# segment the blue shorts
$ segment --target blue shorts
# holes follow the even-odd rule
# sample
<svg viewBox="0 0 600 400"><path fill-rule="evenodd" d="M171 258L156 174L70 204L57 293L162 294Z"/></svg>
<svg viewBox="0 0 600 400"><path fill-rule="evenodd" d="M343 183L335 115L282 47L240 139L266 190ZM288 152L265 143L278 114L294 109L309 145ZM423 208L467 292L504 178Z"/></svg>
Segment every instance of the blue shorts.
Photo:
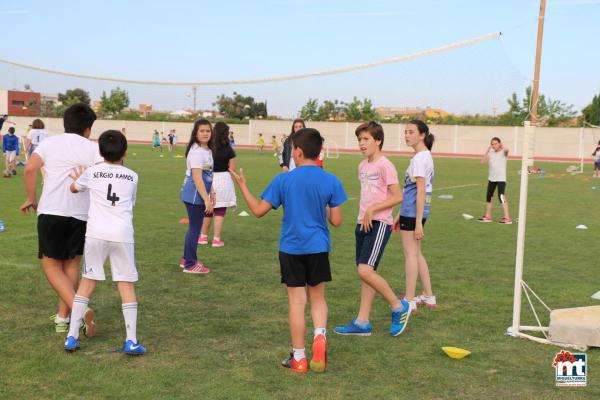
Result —
<svg viewBox="0 0 600 400"><path fill-rule="evenodd" d="M376 271L386 245L391 235L391 226L379 221L373 221L373 228L368 232L361 231L361 224L357 224L355 232L356 242L356 265L365 264L371 266Z"/></svg>

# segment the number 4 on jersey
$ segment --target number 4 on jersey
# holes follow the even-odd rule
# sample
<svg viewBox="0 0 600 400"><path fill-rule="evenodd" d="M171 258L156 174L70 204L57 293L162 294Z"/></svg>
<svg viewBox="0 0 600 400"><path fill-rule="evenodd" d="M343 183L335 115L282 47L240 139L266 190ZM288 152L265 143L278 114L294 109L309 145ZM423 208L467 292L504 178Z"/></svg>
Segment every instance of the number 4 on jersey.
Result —
<svg viewBox="0 0 600 400"><path fill-rule="evenodd" d="M112 202L112 204L110 204L114 207L115 205L116 207L115 202L119 201L119 198L116 193L111 193L112 189L112 184L109 184L108 187L107 196L107 200Z"/></svg>

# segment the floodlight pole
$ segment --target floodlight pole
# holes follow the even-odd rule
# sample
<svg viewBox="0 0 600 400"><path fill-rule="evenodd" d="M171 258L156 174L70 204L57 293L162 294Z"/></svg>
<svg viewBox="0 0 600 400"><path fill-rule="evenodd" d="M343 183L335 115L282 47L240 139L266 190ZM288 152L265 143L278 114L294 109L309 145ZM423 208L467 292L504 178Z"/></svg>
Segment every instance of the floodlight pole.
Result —
<svg viewBox="0 0 600 400"><path fill-rule="evenodd" d="M534 77L530 107L531 122L526 121L524 130L522 152L521 178L520 191L518 225L514 289L513 310L513 321L508 333L514 336L518 336L520 329L521 299L522 293L522 283L524 251L528 185L528 166L532 164L533 158L533 150L535 129L538 121L537 108L538 100L540 68L543 37L543 31L546 0L541 0L538 24L536 54L535 58Z"/></svg>

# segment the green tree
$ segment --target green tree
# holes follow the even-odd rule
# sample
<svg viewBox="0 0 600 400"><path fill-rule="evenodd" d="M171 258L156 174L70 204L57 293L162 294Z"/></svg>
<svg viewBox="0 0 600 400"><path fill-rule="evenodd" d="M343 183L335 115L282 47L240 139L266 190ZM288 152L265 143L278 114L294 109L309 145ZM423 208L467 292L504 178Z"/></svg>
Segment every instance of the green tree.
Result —
<svg viewBox="0 0 600 400"><path fill-rule="evenodd" d="M538 98L537 110L540 122L544 125L555 126L567 123L571 119L576 115L572 105L568 105L562 101L548 98L541 93ZM522 100L519 100L517 94L513 92L511 96L507 101L509 109L506 113L502 114L498 117L498 125L522 125L525 120L530 117L530 112L531 106L530 102L532 95L532 86L525 87L525 95Z"/></svg>
<svg viewBox="0 0 600 400"><path fill-rule="evenodd" d="M67 90L64 94L59 92L58 96L58 100L61 104L56 108L56 112L57 116L62 116L65 110L74 104L83 103L89 106L90 104L90 97L88 92L80 88L76 88Z"/></svg>
<svg viewBox="0 0 600 400"><path fill-rule="evenodd" d="M346 105L346 119L349 121L361 121L376 120L378 117L373 107L372 101L366 98L362 101L355 96L352 101Z"/></svg>
<svg viewBox="0 0 600 400"><path fill-rule="evenodd" d="M582 111L585 121L591 124L596 126L600 125L600 95L595 95L592 100L592 102L585 107Z"/></svg>
<svg viewBox="0 0 600 400"><path fill-rule="evenodd" d="M309 98L307 102L300 111L300 117L305 120L309 121L314 120L318 120L319 116L318 108L319 108L318 104L318 100L316 99Z"/></svg>
<svg viewBox="0 0 600 400"><path fill-rule="evenodd" d="M346 108L344 104L338 100L325 100L322 105L319 106L318 111L318 115L317 120L323 121L332 120L337 120L345 116Z"/></svg>
<svg viewBox="0 0 600 400"><path fill-rule="evenodd" d="M72 89L68 90L63 94L61 93L58 94L58 100L64 105L68 107L75 104L79 103L83 103L90 106L90 97L88 92L84 90L79 88Z"/></svg>
<svg viewBox="0 0 600 400"><path fill-rule="evenodd" d="M218 96L216 101L212 104L217 107L219 111L224 114L226 118L242 119L257 118L268 118L267 103L265 102L256 102L254 98L250 96L244 96L234 91L232 96L227 96L224 94Z"/></svg>
<svg viewBox="0 0 600 400"><path fill-rule="evenodd" d="M109 96L107 96L104 90L101 97L101 113L107 115L112 115L120 113L123 109L129 106L129 96L127 91L116 87L118 88L112 89Z"/></svg>

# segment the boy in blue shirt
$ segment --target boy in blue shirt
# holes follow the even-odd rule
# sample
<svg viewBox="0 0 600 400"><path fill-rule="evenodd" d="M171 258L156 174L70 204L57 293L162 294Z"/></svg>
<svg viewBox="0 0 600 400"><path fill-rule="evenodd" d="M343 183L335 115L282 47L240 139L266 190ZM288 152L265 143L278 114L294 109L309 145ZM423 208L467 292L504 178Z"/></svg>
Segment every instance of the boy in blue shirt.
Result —
<svg viewBox="0 0 600 400"><path fill-rule="evenodd" d="M12 171L12 175L16 175L16 161L19 154L19 140L15 133L15 128L11 126L8 130L8 134L4 135L3 140L2 146L5 159L5 169L4 176L9 177Z"/></svg>
<svg viewBox="0 0 600 400"><path fill-rule="evenodd" d="M304 373L308 372L308 364L305 353L305 309L308 292L314 329L314 337L310 367L315 372L324 372L326 367L326 343L327 305L325 299L325 282L332 281L328 256L330 249L330 236L327 224L327 219L334 226L340 226L342 222L341 206L347 197L340 180L335 176L318 167L316 161L322 149L323 139L317 130L305 127L292 135L292 156L298 168L290 172L276 176L262 194L260 201L249 192L242 168L238 174L230 170L242 193L252 213L259 218L271 210L283 205L284 211L279 248L279 255L281 274L281 283L286 283L289 303L289 319L293 350L289 357L281 364L295 372Z"/></svg>

